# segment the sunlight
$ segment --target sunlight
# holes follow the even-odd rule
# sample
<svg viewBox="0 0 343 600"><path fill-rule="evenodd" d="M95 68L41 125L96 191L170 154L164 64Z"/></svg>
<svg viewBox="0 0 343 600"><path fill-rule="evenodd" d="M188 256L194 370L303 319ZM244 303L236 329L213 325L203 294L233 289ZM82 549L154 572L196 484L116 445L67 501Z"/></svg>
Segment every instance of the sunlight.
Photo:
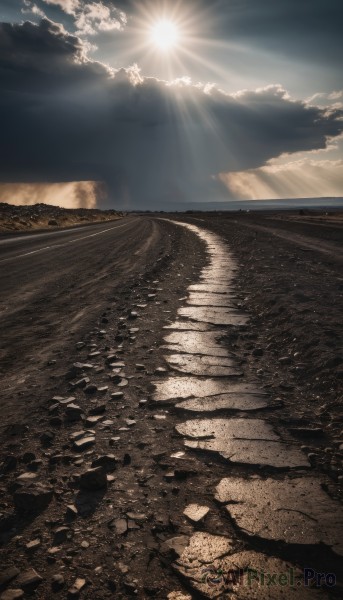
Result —
<svg viewBox="0 0 343 600"><path fill-rule="evenodd" d="M174 22L169 20L160 20L152 27L151 34L151 40L154 45L158 48L164 51L168 51L174 48L177 44L179 40L180 36L178 28Z"/></svg>

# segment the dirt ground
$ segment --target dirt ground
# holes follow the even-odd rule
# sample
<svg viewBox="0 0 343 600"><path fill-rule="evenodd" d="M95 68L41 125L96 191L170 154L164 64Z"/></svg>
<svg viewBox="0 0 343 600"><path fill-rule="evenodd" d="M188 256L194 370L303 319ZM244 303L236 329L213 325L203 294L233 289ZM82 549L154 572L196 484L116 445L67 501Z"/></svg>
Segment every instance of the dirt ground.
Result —
<svg viewBox="0 0 343 600"><path fill-rule="evenodd" d="M43 204L39 204L24 206L17 206L0 202L0 233L24 232L28 231L49 230L83 224L87 224L95 222L103 222L116 219L121 217L122 213L114 210L102 211L95 209L66 209L55 206Z"/></svg>
<svg viewBox="0 0 343 600"><path fill-rule="evenodd" d="M3 431L1 455L1 492L0 527L4 565L0 586L24 589L24 593L38 599L80 597L90 600L113 598L167 598L169 593L178 590L180 599L202 597L190 591L186 581L177 577L173 568L175 552L167 543L172 538L192 535L194 527L183 515L184 506L195 501L211 509L200 529L213 535L228 535L236 549L254 548L303 566L307 561L324 571L339 571L340 561L328 549L289 547L277 542L246 541L214 500L213 491L219 480L229 474L245 477L246 469L228 465L214 456L188 453L182 458L176 456L183 444L174 428L180 419L175 407L154 405L151 401L153 380L165 378L168 370L163 357L163 327L174 320L189 284L195 281L207 259L203 243L189 232L165 222L165 241L158 255L139 274L124 280L105 301L93 325L68 342L68 354L62 345L55 358L35 375L35 389L25 389L30 398L30 410L24 419L15 420ZM343 367L342 344L342 227L340 223L309 223L294 216L244 214L208 215L169 215L171 219L182 220L212 230L226 240L239 265L235 282L240 307L250 315L250 324L235 331L228 327L227 344L234 351L248 379L258 379L278 407L271 418L286 435L297 435L315 473L322 476L331 498L342 498L342 405ZM106 487L91 493L80 488L80 475L99 459L107 461L109 479ZM33 485L42 484L36 512L19 503L23 483L18 477L31 473ZM78 431L85 427L97 439L86 448L77 450ZM76 407L67 414L65 400L73 396ZM20 576L32 568L31 582L21 583ZM76 579L83 580L81 592L71 589ZM341 588L332 591L330 597L340 597ZM19 385L21 402L25 399L25 390ZM124 363L118 369L117 381L114 363ZM75 385L84 376L91 381ZM93 417L106 415L97 424ZM316 432L308 438L309 426Z"/></svg>

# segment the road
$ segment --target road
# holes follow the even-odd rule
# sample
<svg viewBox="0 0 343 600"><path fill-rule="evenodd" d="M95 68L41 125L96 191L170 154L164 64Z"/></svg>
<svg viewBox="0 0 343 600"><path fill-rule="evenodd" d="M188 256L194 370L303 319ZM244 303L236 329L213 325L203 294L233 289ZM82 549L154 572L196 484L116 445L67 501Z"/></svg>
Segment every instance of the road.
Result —
<svg viewBox="0 0 343 600"><path fill-rule="evenodd" d="M81 334L102 310L104 303L128 282L131 275L144 272L149 262L154 262L168 245L168 238L164 234L165 228L157 221L135 217L126 217L118 221L59 231L0 238L0 285L1 371L6 374L5 389L17 388L18 380L24 381L26 372L31 372L34 364L36 371L53 358L57 348L62 352L68 349L67 341Z"/></svg>
<svg viewBox="0 0 343 600"><path fill-rule="evenodd" d="M5 547L0 593L4 587L34 591L37 600L45 600L52 592L60 600L70 596L76 579L82 600L125 599L129 597L177 600L218 597L229 580L230 594L242 599L311 600L314 591L304 586L305 568L326 578L315 597L326 599L342 597L341 573L343 515L338 500L341 489L341 416L338 398L342 387L340 345L342 280L339 266L328 252L317 252L317 245L334 243L340 232L301 231L292 225L279 231L263 218L247 222L245 217L199 217L170 215L171 221L183 220L182 224L147 216L125 218L120 222L46 234L27 235L0 240L4 379L5 388L0 395L2 430L0 450L0 541ZM266 591L254 576L254 588L248 584L247 569L268 579L294 572L296 586L289 580ZM231 592L231 573L242 576Z"/></svg>

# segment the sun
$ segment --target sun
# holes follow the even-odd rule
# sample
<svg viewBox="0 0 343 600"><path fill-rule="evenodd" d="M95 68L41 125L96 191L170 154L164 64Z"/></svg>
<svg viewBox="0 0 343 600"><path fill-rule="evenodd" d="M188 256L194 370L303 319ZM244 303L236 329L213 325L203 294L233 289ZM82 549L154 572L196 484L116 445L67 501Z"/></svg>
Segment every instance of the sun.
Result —
<svg viewBox="0 0 343 600"><path fill-rule="evenodd" d="M151 40L154 45L159 49L163 51L167 52L171 50L177 46L180 36L179 30L177 26L173 21L164 19L158 21L152 26L151 33Z"/></svg>

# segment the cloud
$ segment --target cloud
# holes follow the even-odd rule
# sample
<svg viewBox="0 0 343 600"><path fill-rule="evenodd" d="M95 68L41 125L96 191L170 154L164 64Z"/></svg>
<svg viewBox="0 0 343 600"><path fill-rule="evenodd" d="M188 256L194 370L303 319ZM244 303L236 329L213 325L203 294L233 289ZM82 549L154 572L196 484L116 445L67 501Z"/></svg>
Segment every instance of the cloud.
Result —
<svg viewBox="0 0 343 600"><path fill-rule="evenodd" d="M30 0L24 0L24 6L27 8L22 8L21 11L24 15L30 13L35 16L43 18L46 16L43 10Z"/></svg>
<svg viewBox="0 0 343 600"><path fill-rule="evenodd" d="M342 110L307 105L304 101L293 101L279 84L251 91L245 90L231 96L214 86L194 84L186 78L171 83L142 76L137 67L115 71L87 57L86 46L79 37L70 35L62 26L45 19L38 25L27 22L22 25L1 24L0 29L0 82L3 92L0 98L0 111L2 122L0 143L5 151L0 167L0 180L5 181L49 181L102 180L107 183L112 202L129 202L131 206L156 202L166 204L173 200L227 199L228 192L217 173L259 169L270 160L283 154L325 148L329 140L342 132Z"/></svg>
<svg viewBox="0 0 343 600"><path fill-rule="evenodd" d="M268 165L257 169L233 173L221 174L220 177L227 187L231 195L239 199L255 200L264 199L298 198L309 197L341 197L343 193L343 160L332 161L326 160L306 160L294 161L281 165Z"/></svg>
<svg viewBox="0 0 343 600"><path fill-rule="evenodd" d="M126 23L126 16L124 12L118 9L112 4L106 4L101 1L85 2L78 0L42 0L47 4L59 6L65 13L74 17L75 26L77 35L86 36L93 36L99 33L117 30L121 30Z"/></svg>
<svg viewBox="0 0 343 600"><path fill-rule="evenodd" d="M79 9L82 4L81 0L43 0L46 4L53 5L60 7L63 11L70 15L75 15L75 14L78 8Z"/></svg>
<svg viewBox="0 0 343 600"><path fill-rule="evenodd" d="M33 205L39 203L46 203L66 208L95 208L99 198L103 193L103 187L99 182L87 181L79 182L57 183L33 183L29 184L23 183L0 183L0 202L5 202L16 205Z"/></svg>

